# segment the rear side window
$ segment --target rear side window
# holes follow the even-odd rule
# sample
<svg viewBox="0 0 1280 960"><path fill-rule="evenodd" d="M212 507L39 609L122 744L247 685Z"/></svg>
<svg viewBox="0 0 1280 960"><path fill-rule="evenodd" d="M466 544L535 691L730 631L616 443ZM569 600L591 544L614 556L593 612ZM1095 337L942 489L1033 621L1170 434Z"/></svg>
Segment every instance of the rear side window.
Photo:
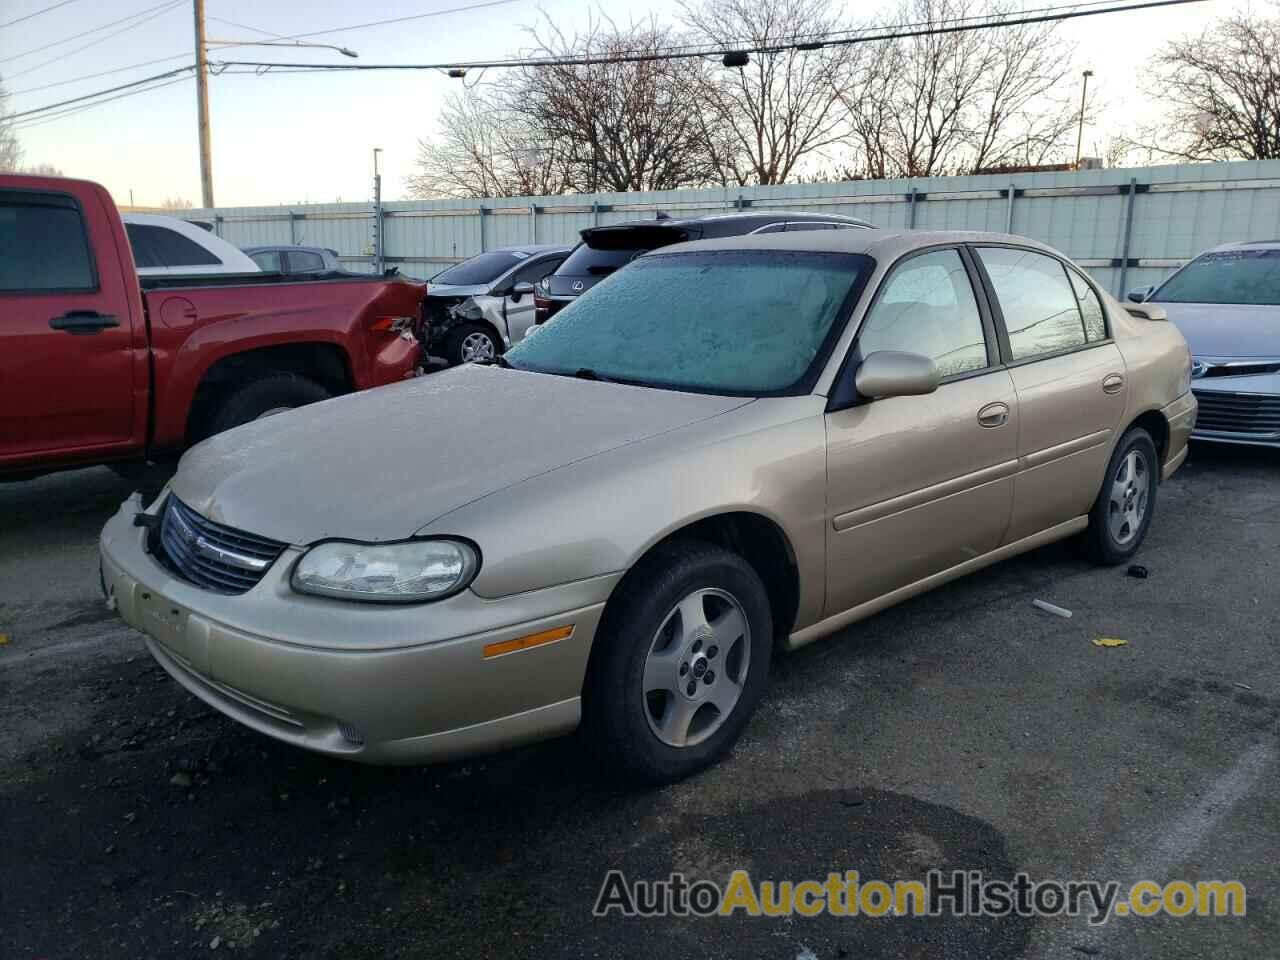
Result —
<svg viewBox="0 0 1280 960"><path fill-rule="evenodd" d="M174 230L149 224L126 223L126 230L134 252L135 262L138 267L177 267L221 265L222 261L210 251Z"/></svg>
<svg viewBox="0 0 1280 960"><path fill-rule="evenodd" d="M43 195L0 194L0 292L93 291L97 286L86 230L78 207L69 196Z"/></svg>
<svg viewBox="0 0 1280 960"><path fill-rule="evenodd" d="M283 267L280 251L263 251L250 254L251 258L262 271L277 273L283 272Z"/></svg>
<svg viewBox="0 0 1280 960"><path fill-rule="evenodd" d="M563 261L563 257L554 257L541 259L517 271L512 279L512 285L523 283L536 283L544 277L556 271Z"/></svg>
<svg viewBox="0 0 1280 960"><path fill-rule="evenodd" d="M624 266L636 257L645 252L647 248L628 248L603 250L590 247L583 243L574 249L556 272L560 276L589 277L601 277L612 273Z"/></svg>
<svg viewBox="0 0 1280 960"><path fill-rule="evenodd" d="M989 276L1003 315L1014 360L1023 360L1081 346L1086 343L1085 331L1076 295L1061 263L1053 258L1030 250L1007 248L981 247L977 251Z"/></svg>
<svg viewBox="0 0 1280 960"><path fill-rule="evenodd" d="M1096 293L1083 277L1068 269L1068 275L1072 284L1079 308L1084 322L1087 339L1091 342L1107 339L1105 316L1101 303Z"/></svg>
<svg viewBox="0 0 1280 960"><path fill-rule="evenodd" d="M968 274L958 252L951 248L911 257L896 268L886 281L859 334L859 347L863 358L872 352L890 350L922 354L934 360L941 375L946 377L982 369L989 365L983 326Z"/></svg>
<svg viewBox="0 0 1280 960"><path fill-rule="evenodd" d="M288 258L291 272L324 271L324 259L317 253L306 251L289 251Z"/></svg>

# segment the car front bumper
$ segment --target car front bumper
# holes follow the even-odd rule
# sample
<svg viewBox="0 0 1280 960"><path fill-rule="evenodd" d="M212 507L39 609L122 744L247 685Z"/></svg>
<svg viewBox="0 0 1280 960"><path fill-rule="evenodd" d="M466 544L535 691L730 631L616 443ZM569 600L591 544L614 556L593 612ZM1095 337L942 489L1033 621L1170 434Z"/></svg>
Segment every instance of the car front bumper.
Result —
<svg viewBox="0 0 1280 960"><path fill-rule="evenodd" d="M1193 438L1211 442L1280 447L1280 374L1267 376L1221 378L1195 381L1194 391L1201 406Z"/></svg>
<svg viewBox="0 0 1280 960"><path fill-rule="evenodd" d="M303 550L290 547L249 592L230 596L209 592L172 575L148 550L148 530L133 523L142 506L135 494L106 525L100 539L102 574L109 605L144 635L151 654L184 687L219 711L265 734L314 751L369 763L416 763L493 750L569 732L580 720L580 696L591 643L616 576L599 577L495 600L483 599L468 591L432 604L398 606L337 601L298 594L289 586L289 573ZM572 624L569 637L514 652L486 656L486 647ZM157 513L163 497L146 512Z"/></svg>

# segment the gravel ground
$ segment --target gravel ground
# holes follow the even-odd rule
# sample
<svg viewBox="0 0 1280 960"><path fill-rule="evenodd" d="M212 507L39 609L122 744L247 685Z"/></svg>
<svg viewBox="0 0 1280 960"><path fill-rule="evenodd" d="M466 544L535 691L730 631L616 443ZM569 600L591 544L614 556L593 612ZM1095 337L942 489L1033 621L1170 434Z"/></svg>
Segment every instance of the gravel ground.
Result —
<svg viewBox="0 0 1280 960"><path fill-rule="evenodd" d="M916 599L777 662L772 689L735 753L719 767L682 785L639 793L602 782L572 738L470 762L416 769L368 769L281 747L205 709L150 662L139 636L104 611L96 581L96 534L129 486L101 468L0 487L0 714L0 958L183 958L227 951L252 957L666 956L795 958L888 957L1271 957L1280 938L1280 666L1277 659L1280 453L1194 449L1191 463L1162 489L1155 524L1141 554L1148 580L1088 566L1063 545L1047 548ZM674 870L722 882L739 866L761 879L799 879L854 868L865 878L914 878L930 867L982 870L990 879L1025 870L1038 878L1239 879L1249 887L1247 918L1115 920L1097 929L1080 920L1027 918L593 919L592 907L607 871L616 866L635 878L662 879ZM1037 597L1075 611L1068 621L1033 609ZM1105 635L1129 641L1111 650L1090 642Z"/></svg>

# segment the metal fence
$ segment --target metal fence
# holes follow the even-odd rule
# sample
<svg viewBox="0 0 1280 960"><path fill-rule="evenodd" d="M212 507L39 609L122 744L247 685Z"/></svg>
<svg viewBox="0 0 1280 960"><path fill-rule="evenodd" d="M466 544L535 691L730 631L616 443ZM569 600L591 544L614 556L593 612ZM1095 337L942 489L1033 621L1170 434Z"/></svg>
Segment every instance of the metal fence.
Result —
<svg viewBox="0 0 1280 960"><path fill-rule="evenodd" d="M383 205L380 218L385 263L410 276L426 278L454 262L495 247L528 243L573 242L584 227L655 216L659 211L680 217L748 210L782 210L839 213L859 217L886 228L969 229L1016 233L1044 241L1072 257L1113 293L1157 281L1198 252L1221 242L1280 238L1280 160L1067 172L850 182L656 192L489 199L390 202ZM377 212L372 204L343 203L191 210L187 219L211 221L216 232L237 245L296 244L330 247L353 269L373 269Z"/></svg>

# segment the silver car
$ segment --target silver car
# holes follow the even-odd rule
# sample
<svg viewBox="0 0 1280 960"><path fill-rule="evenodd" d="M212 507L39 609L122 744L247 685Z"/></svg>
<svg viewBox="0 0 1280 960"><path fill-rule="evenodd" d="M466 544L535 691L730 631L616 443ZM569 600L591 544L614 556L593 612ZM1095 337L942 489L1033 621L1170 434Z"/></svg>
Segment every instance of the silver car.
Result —
<svg viewBox="0 0 1280 960"><path fill-rule="evenodd" d="M569 254L572 246L543 244L500 248L484 252L449 268L429 280L419 337L427 354L442 357L452 366L462 363L490 361L523 338L535 321L533 285L556 269Z"/></svg>
<svg viewBox="0 0 1280 960"><path fill-rule="evenodd" d="M1129 300L1159 303L1187 340L1193 356L1193 388L1200 405L1194 437L1201 440L1253 445L1280 446L1280 241L1223 244L1196 257L1158 286L1130 291Z"/></svg>

